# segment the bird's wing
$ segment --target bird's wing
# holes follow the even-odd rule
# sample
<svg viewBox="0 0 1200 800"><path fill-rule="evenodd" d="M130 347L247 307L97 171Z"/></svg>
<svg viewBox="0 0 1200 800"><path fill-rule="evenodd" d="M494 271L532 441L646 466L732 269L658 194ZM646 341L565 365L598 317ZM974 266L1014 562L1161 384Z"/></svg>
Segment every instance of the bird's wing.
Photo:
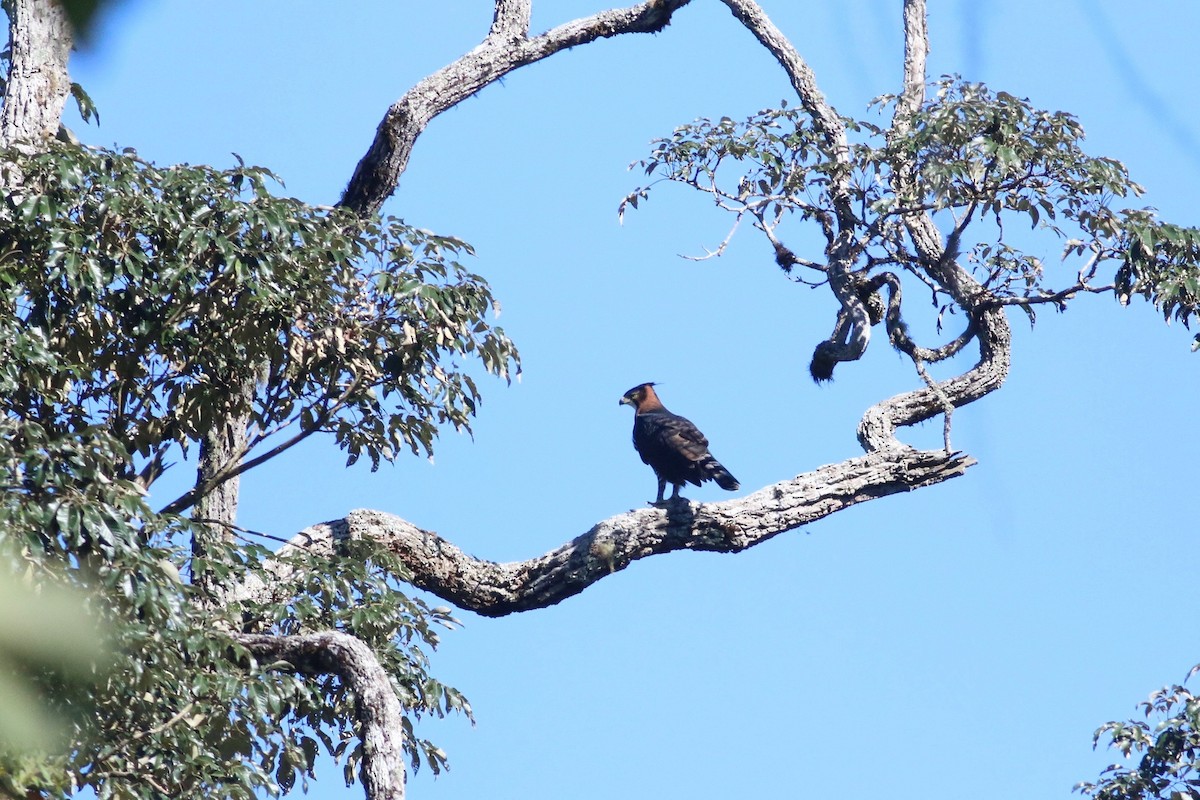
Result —
<svg viewBox="0 0 1200 800"><path fill-rule="evenodd" d="M672 415L664 420L659 432L659 439L662 444L690 461L694 462L699 460L708 453L708 441L701 431L689 420L677 415Z"/></svg>
<svg viewBox="0 0 1200 800"><path fill-rule="evenodd" d="M639 415L635 420L634 443L645 464L662 463L695 462L707 452L707 439L688 419L670 413L659 412Z"/></svg>

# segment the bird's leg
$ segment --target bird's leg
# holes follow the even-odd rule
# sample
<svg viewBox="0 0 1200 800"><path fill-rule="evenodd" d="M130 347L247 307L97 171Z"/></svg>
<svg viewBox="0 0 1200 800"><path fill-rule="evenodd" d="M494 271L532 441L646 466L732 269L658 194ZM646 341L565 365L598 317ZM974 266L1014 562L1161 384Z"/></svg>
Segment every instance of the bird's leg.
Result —
<svg viewBox="0 0 1200 800"><path fill-rule="evenodd" d="M681 487L682 489L683 484L673 484L673 491L671 496L668 501L673 504L678 502L683 499L680 495Z"/></svg>
<svg viewBox="0 0 1200 800"><path fill-rule="evenodd" d="M667 480L659 477L658 482L657 499L651 504L656 506L663 503L663 497Z"/></svg>

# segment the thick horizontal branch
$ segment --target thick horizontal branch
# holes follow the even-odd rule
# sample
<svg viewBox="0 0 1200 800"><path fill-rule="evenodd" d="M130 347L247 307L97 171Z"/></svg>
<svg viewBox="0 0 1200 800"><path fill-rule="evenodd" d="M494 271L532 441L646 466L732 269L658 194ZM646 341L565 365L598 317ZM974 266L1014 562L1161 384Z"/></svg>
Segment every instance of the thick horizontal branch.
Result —
<svg viewBox="0 0 1200 800"><path fill-rule="evenodd" d="M681 503L671 507L636 509L600 522L586 532L547 554L521 562L499 563L472 557L440 536L383 511L359 510L340 520L309 528L283 548L302 547L312 552L333 554L343 539L367 539L380 544L399 556L411 570L413 584L455 605L487 616L500 616L555 605L638 560L655 555L684 550L736 553L859 503L928 486L962 475L975 461L964 455L897 447L820 468L732 501L711 504ZM247 594L276 599L295 579L284 566L276 566L272 581L245 588Z"/></svg>
<svg viewBox="0 0 1200 800"><path fill-rule="evenodd" d="M260 661L287 661L299 674L310 675L336 674L352 690L355 700L355 715L364 749L360 775L367 797L373 800L404 800L405 789L402 709L388 673L370 647L356 637L336 630L306 635L288 636L252 634L233 634L234 639L249 650Z"/></svg>

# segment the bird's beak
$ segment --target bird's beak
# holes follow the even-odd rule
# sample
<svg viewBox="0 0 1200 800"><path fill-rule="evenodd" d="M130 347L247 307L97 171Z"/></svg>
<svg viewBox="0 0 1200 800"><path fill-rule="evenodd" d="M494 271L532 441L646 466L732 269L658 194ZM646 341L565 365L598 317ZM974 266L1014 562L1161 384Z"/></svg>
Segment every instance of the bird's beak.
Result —
<svg viewBox="0 0 1200 800"><path fill-rule="evenodd" d="M622 396L619 401L619 405L631 405L633 404L631 399L625 396Z"/></svg>

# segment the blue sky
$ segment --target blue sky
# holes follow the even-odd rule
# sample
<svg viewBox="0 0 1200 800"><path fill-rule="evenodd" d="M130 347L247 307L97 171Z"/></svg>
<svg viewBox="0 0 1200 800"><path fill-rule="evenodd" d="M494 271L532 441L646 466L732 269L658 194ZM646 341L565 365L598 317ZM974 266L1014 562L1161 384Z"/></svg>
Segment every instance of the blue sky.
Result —
<svg viewBox="0 0 1200 800"><path fill-rule="evenodd" d="M422 729L449 751L453 771L435 781L423 773L409 779L413 798L807 797L836 798L1064 797L1116 756L1091 751L1091 732L1198 662L1194 408L1200 363L1185 329L1166 326L1150 307L1082 298L1064 315L1043 312L1035 329L1014 313L1013 371L1003 390L955 414L954 445L980 461L963 479L860 506L738 556L682 553L640 562L557 607L494 621L463 613L464 629L446 636L433 666L473 701L479 725L451 719ZM625 169L658 137L700 116L741 118L792 96L782 71L716 1L695 0L663 34L589 44L517 72L431 124L386 211L476 246L472 268L488 278L504 306L500 322L521 347L525 372L520 383L488 382L474 438L447 432L432 463L411 457L373 474L314 441L244 478L241 524L280 536L359 507L385 509L442 534L475 555L501 561L533 557L652 497L654 478L629 446L631 414L616 401L633 384L658 380L666 405L698 422L746 492L859 452L853 430L864 408L919 381L882 340L826 387L807 379L807 358L834 320L831 297L784 281L765 243L744 229L724 258L697 263L679 258L719 244L729 223L699 197L668 186L618 226L616 204L642 177ZM133 147L155 162L233 164L233 152L284 177L287 193L315 203L334 203L386 108L413 83L476 45L492 19L486 3L136 2L111 15L72 69L101 109L100 128L76 126L85 142ZM1195 226L1200 112L1194 103L1200 4L931 0L931 76L954 72L1081 118L1091 153L1123 160L1165 218ZM812 65L825 94L842 113L863 116L870 97L899 88L899 1L761 2ZM535 2L536 30L606 7L602 1ZM345 797L338 768L323 764L312 797ZM906 436L921 446L937 446L940 422ZM808 234L791 234L801 255L820 257ZM687 493L699 502L725 498L711 485Z"/></svg>

